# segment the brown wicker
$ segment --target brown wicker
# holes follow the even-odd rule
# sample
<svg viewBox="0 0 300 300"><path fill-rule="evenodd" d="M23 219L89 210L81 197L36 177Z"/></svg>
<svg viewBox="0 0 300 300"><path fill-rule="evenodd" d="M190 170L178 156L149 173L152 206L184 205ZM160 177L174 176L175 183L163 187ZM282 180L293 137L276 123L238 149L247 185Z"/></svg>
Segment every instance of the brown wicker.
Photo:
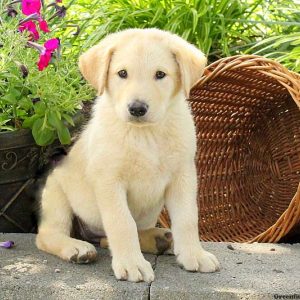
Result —
<svg viewBox="0 0 300 300"><path fill-rule="evenodd" d="M243 55L222 59L208 66L204 75L191 91L190 100L197 129L198 149L197 160L199 188L198 194L199 214L199 232L202 240L207 241L268 242L277 242L300 222L300 76L288 70L278 63L262 57L251 55ZM164 226L169 226L169 220L165 210L160 217L160 223Z"/></svg>

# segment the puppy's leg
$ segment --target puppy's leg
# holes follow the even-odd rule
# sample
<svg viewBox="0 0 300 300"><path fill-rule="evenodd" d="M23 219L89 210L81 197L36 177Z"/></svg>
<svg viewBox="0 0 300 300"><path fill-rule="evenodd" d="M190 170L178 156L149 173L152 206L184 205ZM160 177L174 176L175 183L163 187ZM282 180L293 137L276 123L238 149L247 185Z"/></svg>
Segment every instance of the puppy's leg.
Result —
<svg viewBox="0 0 300 300"><path fill-rule="evenodd" d="M196 200L197 188L196 168L192 162L185 169L178 173L169 186L166 193L166 206L170 215L172 226L172 231L174 242L174 254L177 255L177 260L185 269L190 271L211 272L219 270L220 266L218 261L214 255L204 250L200 244L198 230L198 212Z"/></svg>
<svg viewBox="0 0 300 300"><path fill-rule="evenodd" d="M87 263L95 260L97 255L96 250L94 246L86 242L71 238L70 237L70 229L71 231L73 213L68 201L59 183L58 184L52 175L48 179L42 194L41 209L41 221L39 225L38 232L36 240L36 244L39 249L72 262L83 263Z"/></svg>
<svg viewBox="0 0 300 300"><path fill-rule="evenodd" d="M150 263L145 260L141 252L138 236L136 224L131 214L127 204L126 191L121 184L116 183L114 179L107 181L102 178L100 182L96 182L95 187L99 208L100 209L105 232L106 232L112 255L112 267L117 278L136 282L141 281L145 281L150 282L154 280L154 273Z"/></svg>
<svg viewBox="0 0 300 300"><path fill-rule="evenodd" d="M141 251L145 253L156 254L160 255L166 253L171 254L173 250L173 243L172 234L169 229L161 228L152 228L145 230L139 230L138 233ZM101 248L107 248L109 247L107 238L101 238L100 243Z"/></svg>

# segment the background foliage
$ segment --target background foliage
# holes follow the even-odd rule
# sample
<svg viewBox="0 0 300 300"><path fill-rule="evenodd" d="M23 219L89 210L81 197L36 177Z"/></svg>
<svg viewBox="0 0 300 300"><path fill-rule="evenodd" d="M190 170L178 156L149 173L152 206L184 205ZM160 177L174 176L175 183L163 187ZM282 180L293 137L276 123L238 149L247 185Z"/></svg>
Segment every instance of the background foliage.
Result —
<svg viewBox="0 0 300 300"><path fill-rule="evenodd" d="M300 0L294 0L187 0L119 0L78 0L71 3L68 13L68 22L76 22L80 28L80 34L72 39L72 43L77 46L72 51L83 51L103 38L106 34L127 28L134 27L140 28L155 27L171 31L180 35L196 45L209 56L210 62L222 57L243 53L250 53L264 55L277 59L291 69L300 72Z"/></svg>
<svg viewBox="0 0 300 300"><path fill-rule="evenodd" d="M131 27L142 28L155 27L176 33L197 46L205 52L211 62L223 57L242 53L263 55L277 60L292 70L300 73L300 0L158 0L62 0L62 5L66 11L66 16L52 18L55 11L54 6L46 7L56 0L45 0L44 13L51 29L51 37L59 38L61 42L60 57L55 57L51 65L41 73L36 67L38 53L33 49L25 47L28 37L17 31L19 19L9 18L6 11L7 5L11 0L0 0L0 131L15 130L21 128L31 128L34 137L39 146L51 143L58 137L62 143L70 143L68 125L73 124L73 116L82 106L82 102L94 98L94 92L85 82L79 72L77 65L79 55L102 39L107 34ZM26 66L29 71L27 76L22 76L20 65ZM15 8L20 4L14 4Z"/></svg>

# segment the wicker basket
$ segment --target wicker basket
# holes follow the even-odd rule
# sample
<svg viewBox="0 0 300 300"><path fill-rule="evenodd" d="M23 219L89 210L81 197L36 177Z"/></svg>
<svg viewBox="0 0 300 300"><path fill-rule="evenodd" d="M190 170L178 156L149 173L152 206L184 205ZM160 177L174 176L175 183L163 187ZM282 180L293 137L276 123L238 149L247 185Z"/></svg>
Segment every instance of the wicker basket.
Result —
<svg viewBox="0 0 300 300"><path fill-rule="evenodd" d="M208 66L204 75L191 91L190 100L197 129L198 147L197 163L199 187L198 196L199 212L199 230L202 241L277 242L300 222L300 75L289 71L278 63L262 57L250 55L243 55L222 59ZM160 217L160 223L164 226L169 226L169 219L165 210Z"/></svg>

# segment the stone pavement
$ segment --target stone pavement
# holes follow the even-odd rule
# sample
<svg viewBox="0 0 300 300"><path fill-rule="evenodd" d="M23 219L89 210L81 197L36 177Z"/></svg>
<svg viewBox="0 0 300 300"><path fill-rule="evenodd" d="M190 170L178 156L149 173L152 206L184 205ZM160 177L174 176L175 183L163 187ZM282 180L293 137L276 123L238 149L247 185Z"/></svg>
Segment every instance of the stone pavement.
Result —
<svg viewBox="0 0 300 300"><path fill-rule="evenodd" d="M177 265L174 256L162 256L146 255L146 257L154 266L156 278L152 284L142 283L132 283L116 280L111 269L111 259L107 250L99 250L99 258L96 263L88 265L78 265L69 263L37 250L34 244L34 235L28 234L0 234L0 241L9 240L15 241L16 245L13 249L0 249L0 300L11 299L15 300L40 299L134 299L246 299L300 299L300 244L240 244L234 243L228 248L229 243L203 243L205 248L215 253L221 262L222 268L220 272L212 274L190 273L183 270Z"/></svg>

